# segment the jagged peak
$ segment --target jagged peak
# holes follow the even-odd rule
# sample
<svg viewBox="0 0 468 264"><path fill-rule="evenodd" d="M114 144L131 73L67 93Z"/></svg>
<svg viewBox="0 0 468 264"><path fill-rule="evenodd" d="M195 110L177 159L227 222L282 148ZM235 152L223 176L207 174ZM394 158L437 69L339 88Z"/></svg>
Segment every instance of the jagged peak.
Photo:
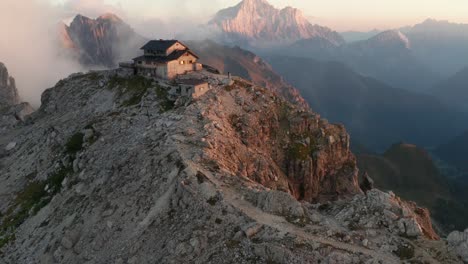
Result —
<svg viewBox="0 0 468 264"><path fill-rule="evenodd" d="M264 0L243 0L243 1L238 4L241 5L267 5L272 6L268 1Z"/></svg>
<svg viewBox="0 0 468 264"><path fill-rule="evenodd" d="M446 24L451 23L447 20L439 20L432 18L428 18L421 23L421 24L426 25L442 24Z"/></svg>
<svg viewBox="0 0 468 264"><path fill-rule="evenodd" d="M411 47L410 42L410 41L407 36L400 31L398 30L387 30L375 36L370 39L371 41L384 42L389 42L398 41L404 44L405 48L409 49Z"/></svg>
<svg viewBox="0 0 468 264"><path fill-rule="evenodd" d="M106 13L102 15L97 18L99 21L99 19L102 20L109 20L115 22L121 22L123 21L120 17L113 13L107 12L109 13Z"/></svg>
<svg viewBox="0 0 468 264"><path fill-rule="evenodd" d="M73 20L72 23L76 21L83 21L92 20L92 19L88 17L81 14L77 14Z"/></svg>

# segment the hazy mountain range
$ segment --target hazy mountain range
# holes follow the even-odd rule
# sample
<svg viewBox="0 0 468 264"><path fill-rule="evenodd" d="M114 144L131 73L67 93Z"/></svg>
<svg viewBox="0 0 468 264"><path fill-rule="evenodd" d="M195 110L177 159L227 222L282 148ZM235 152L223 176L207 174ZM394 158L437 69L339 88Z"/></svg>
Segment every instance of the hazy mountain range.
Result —
<svg viewBox="0 0 468 264"><path fill-rule="evenodd" d="M438 82L454 74L466 65L468 60L468 25L458 24L428 19L422 23L414 26L380 32L353 32L357 39L361 40L346 43L342 37L332 30L321 26L312 26L300 12L292 8L278 10L263 0L244 0L237 5L220 11L210 23L220 29L223 36L220 40L227 44L235 44L264 56L280 53L300 57L305 57L322 60L336 60L347 64L360 74L376 78L392 86L408 90L427 93ZM363 40L363 36L369 37Z"/></svg>
<svg viewBox="0 0 468 264"><path fill-rule="evenodd" d="M447 104L457 107L462 110L468 112L468 66L452 76L438 83L433 89L432 94Z"/></svg>
<svg viewBox="0 0 468 264"><path fill-rule="evenodd" d="M364 32L356 31L350 31L340 32L340 34L344 39L347 43L358 41L365 40L375 36L383 31L376 29L373 30Z"/></svg>
<svg viewBox="0 0 468 264"><path fill-rule="evenodd" d="M460 169L466 174L468 175L468 130L458 136L440 145L435 151L439 156L448 162L452 165Z"/></svg>
<svg viewBox="0 0 468 264"><path fill-rule="evenodd" d="M468 116L440 102L436 98L429 95L423 95L392 87L373 78L363 76L355 72L349 67L339 62L323 62L306 58L279 56L272 56L267 59L272 65L286 80L299 89L302 95L309 103L313 109L333 122L339 122L345 124L354 139L372 149L383 150L393 143L401 141L411 142L423 146L436 146L459 134L468 127Z"/></svg>

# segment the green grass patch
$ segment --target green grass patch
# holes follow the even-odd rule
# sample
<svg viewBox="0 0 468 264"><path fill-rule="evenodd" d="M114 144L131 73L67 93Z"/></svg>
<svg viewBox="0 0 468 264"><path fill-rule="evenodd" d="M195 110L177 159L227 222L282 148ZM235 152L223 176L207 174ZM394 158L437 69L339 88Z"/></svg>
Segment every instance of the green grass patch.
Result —
<svg viewBox="0 0 468 264"><path fill-rule="evenodd" d="M306 144L294 142L290 147L288 152L291 157L296 160L306 160L309 156L311 152L310 151L309 146L305 145Z"/></svg>
<svg viewBox="0 0 468 264"><path fill-rule="evenodd" d="M125 107L128 107L140 104L142 100L144 95L147 93L148 89L152 88L152 81L142 76L123 77L115 76L110 79L109 84L109 88L118 90L120 96L125 96L127 99L123 101L121 105ZM169 99L168 93L166 89L158 85L154 89L157 96L160 101L160 108L161 112L165 112L174 109L175 101Z"/></svg>
<svg viewBox="0 0 468 264"><path fill-rule="evenodd" d="M291 140L292 142L288 150L288 153L291 158L297 160L307 160L314 152L318 150L317 142L315 141L315 137L312 135L304 134L306 135L291 135ZM309 138L309 142L307 144L306 141L307 138Z"/></svg>
<svg viewBox="0 0 468 264"><path fill-rule="evenodd" d="M399 260L408 260L413 258L415 254L415 250L413 245L406 243L398 246L397 250L393 252L396 255L401 259Z"/></svg>
<svg viewBox="0 0 468 264"><path fill-rule="evenodd" d="M236 132L241 133L242 131L242 122L241 117L236 114L231 114L228 119L229 119L229 121L230 125L234 128Z"/></svg>
<svg viewBox="0 0 468 264"><path fill-rule="evenodd" d="M239 80L235 79L237 80L234 80L234 84L238 87L247 88L252 87L252 84L249 83L244 81Z"/></svg>
<svg viewBox="0 0 468 264"><path fill-rule="evenodd" d="M83 142L84 134L80 132L76 133L67 141L67 142L65 146L66 150L67 153L73 155L82 150L83 146Z"/></svg>
<svg viewBox="0 0 468 264"><path fill-rule="evenodd" d="M118 89L120 96L129 95L129 98L125 100L122 104L122 106L131 106L139 104L144 95L151 86L152 81L142 76L135 76L127 77L113 76L109 82L108 89Z"/></svg>
<svg viewBox="0 0 468 264"><path fill-rule="evenodd" d="M207 203L211 205L211 206L215 206L219 200L219 198L215 196L211 197L207 200Z"/></svg>
<svg viewBox="0 0 468 264"><path fill-rule="evenodd" d="M225 91L229 92L237 88L236 85L232 84L233 85L227 85L224 87Z"/></svg>
<svg viewBox="0 0 468 264"><path fill-rule="evenodd" d="M63 181L73 170L69 167L61 167L60 169L53 173L44 181L32 181L28 183L24 189L16 194L16 197L13 203L8 209L6 213L2 218L0 223L0 248L14 240L15 236L15 231L28 217L35 215L52 200L53 196L61 191Z"/></svg>
<svg viewBox="0 0 468 264"><path fill-rule="evenodd" d="M88 80L93 81L99 80L100 79L100 75L96 72L91 72L85 75L85 76Z"/></svg>
<svg viewBox="0 0 468 264"><path fill-rule="evenodd" d="M173 109L175 105L175 101L170 100L169 98L168 91L164 88L160 86L156 86L155 91L157 96L160 101L160 108L161 112L165 112L169 111Z"/></svg>
<svg viewBox="0 0 468 264"><path fill-rule="evenodd" d="M146 91L151 85L152 81L142 76L121 77L117 76L112 76L109 82L109 88L112 89L117 88L122 92L135 91L137 92L142 91Z"/></svg>

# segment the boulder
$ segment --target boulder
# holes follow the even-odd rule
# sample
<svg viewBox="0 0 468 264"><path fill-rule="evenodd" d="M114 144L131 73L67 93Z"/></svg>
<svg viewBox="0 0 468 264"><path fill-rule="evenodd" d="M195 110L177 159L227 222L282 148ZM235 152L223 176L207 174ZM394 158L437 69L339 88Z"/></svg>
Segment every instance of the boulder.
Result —
<svg viewBox="0 0 468 264"><path fill-rule="evenodd" d="M257 206L266 212L283 216L294 217L299 218L304 217L304 210L300 202L299 202L293 197L289 194L284 192L278 191L270 191L268 192L263 192L258 195L257 202Z"/></svg>
<svg viewBox="0 0 468 264"><path fill-rule="evenodd" d="M468 229L463 232L455 231L449 234L447 238L448 245L456 254L460 256L462 260L466 263L468 262Z"/></svg>

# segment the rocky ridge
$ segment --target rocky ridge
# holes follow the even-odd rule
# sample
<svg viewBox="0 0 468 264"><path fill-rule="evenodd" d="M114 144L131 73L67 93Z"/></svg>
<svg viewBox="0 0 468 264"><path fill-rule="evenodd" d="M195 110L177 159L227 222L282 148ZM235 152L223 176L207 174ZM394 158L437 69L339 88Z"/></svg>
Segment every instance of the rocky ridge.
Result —
<svg viewBox="0 0 468 264"><path fill-rule="evenodd" d="M450 263L460 262L443 241L433 240L427 213L389 193L371 190L364 194L358 189L355 159L349 149L349 138L342 126L332 125L313 113L294 106L264 89L237 77L232 85L222 85L223 76L202 72L195 75L210 82L214 88L196 101L181 98L174 102L167 97L163 82L128 76L118 71L104 71L70 76L42 94L42 107L21 125L0 136L0 146L4 146L14 138L17 143L0 157L0 239L1 263L242 263L263 262L292 263L396 263L414 260Z"/></svg>

